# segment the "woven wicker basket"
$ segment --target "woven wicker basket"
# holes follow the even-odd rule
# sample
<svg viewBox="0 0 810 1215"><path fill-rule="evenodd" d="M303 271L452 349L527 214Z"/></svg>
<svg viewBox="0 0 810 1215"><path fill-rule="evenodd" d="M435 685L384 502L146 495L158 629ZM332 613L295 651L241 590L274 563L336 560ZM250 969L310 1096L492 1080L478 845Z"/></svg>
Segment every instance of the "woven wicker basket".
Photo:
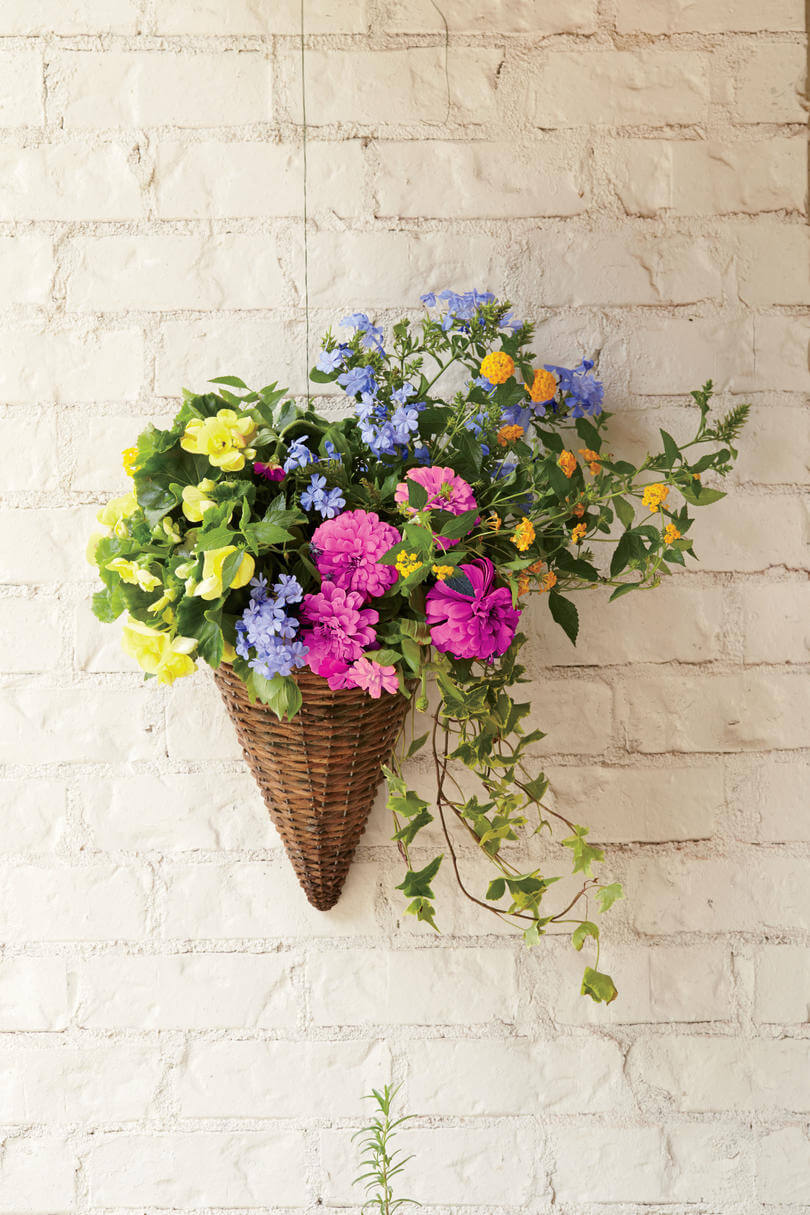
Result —
<svg viewBox="0 0 810 1215"><path fill-rule="evenodd" d="M328 910L337 902L381 779L381 765L389 759L409 704L403 695L384 694L377 701L358 689L331 691L326 680L305 670L295 674L304 702L295 719L282 723L266 705L251 704L245 686L226 663L215 672L215 679L234 724L246 760L258 784L308 901L319 910Z"/></svg>

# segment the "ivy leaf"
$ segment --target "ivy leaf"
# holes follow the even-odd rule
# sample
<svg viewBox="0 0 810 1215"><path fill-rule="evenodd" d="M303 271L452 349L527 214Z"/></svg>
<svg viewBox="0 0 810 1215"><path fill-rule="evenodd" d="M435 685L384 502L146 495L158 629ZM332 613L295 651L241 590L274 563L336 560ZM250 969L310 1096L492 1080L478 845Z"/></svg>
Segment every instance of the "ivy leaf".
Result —
<svg viewBox="0 0 810 1215"><path fill-rule="evenodd" d="M397 832L392 837L391 839L401 841L408 847L420 830L427 826L433 821L433 817L426 808L423 808L413 817Z"/></svg>
<svg viewBox="0 0 810 1215"><path fill-rule="evenodd" d="M548 600L551 614L556 623L560 625L573 644L576 644L579 625L579 619L577 610L574 603L553 590L549 593Z"/></svg>
<svg viewBox="0 0 810 1215"><path fill-rule="evenodd" d="M431 860L422 870L415 871L408 869L403 882L395 888L404 892L405 897L415 899L426 899L433 900L435 896L429 884L437 874L443 858L443 853Z"/></svg>
<svg viewBox="0 0 810 1215"><path fill-rule="evenodd" d="M505 878L501 877L492 880L489 884L485 897L489 901L498 901L503 897L506 887L506 882Z"/></svg>
<svg viewBox="0 0 810 1215"><path fill-rule="evenodd" d="M429 898L420 897L413 900L406 909L406 914L410 914L416 916L417 920L428 923L438 932L438 928L435 922L435 913L433 905Z"/></svg>
<svg viewBox="0 0 810 1215"><path fill-rule="evenodd" d="M590 921L582 921L576 928L572 934L572 944L577 951L581 951L586 940L589 936L598 942L599 937L599 929L597 925Z"/></svg>
<svg viewBox="0 0 810 1215"><path fill-rule="evenodd" d="M596 897L600 905L600 910L603 914L608 911L613 904L618 900L624 897L622 886L618 881L597 889Z"/></svg>
<svg viewBox="0 0 810 1215"><path fill-rule="evenodd" d="M608 1004L617 998L618 992L610 976L599 972L588 966L584 971L581 994L590 996L597 1003L603 1002Z"/></svg>
<svg viewBox="0 0 810 1215"><path fill-rule="evenodd" d="M573 873L581 872L587 877L592 875L591 867L593 863L604 861L604 855L603 850L587 843L586 837L589 829L581 826L575 826L573 835L561 841L562 845L571 849L573 854Z"/></svg>

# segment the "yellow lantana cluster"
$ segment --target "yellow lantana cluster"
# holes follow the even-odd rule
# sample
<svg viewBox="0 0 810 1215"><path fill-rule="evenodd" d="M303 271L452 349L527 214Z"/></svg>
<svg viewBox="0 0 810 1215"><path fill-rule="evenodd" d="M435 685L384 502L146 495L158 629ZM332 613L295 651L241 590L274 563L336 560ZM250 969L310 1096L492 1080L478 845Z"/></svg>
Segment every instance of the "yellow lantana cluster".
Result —
<svg viewBox="0 0 810 1215"><path fill-rule="evenodd" d="M512 538L512 543L517 547L519 551L525 551L529 548L535 537L535 529L532 523L528 518L524 517L518 525Z"/></svg>
<svg viewBox="0 0 810 1215"><path fill-rule="evenodd" d="M573 529L571 535L571 542L578 545L584 537L587 531L587 523L578 523Z"/></svg>
<svg viewBox="0 0 810 1215"><path fill-rule="evenodd" d="M497 440L499 444L504 447L517 440L524 434L524 428L517 424L510 424L501 427L497 433Z"/></svg>
<svg viewBox="0 0 810 1215"><path fill-rule="evenodd" d="M662 503L666 500L670 489L662 483L654 483L647 486L644 490L642 497L642 504L648 508L651 512L657 511Z"/></svg>
<svg viewBox="0 0 810 1215"><path fill-rule="evenodd" d="M423 563L419 559L415 552L407 553L403 551L398 554L395 562L395 566L402 578L406 578L412 573L419 569Z"/></svg>
<svg viewBox="0 0 810 1215"><path fill-rule="evenodd" d="M538 369L534 371L532 384L524 384L531 399L534 403L545 403L553 399L557 390L557 380L552 373L544 369Z"/></svg>
<svg viewBox="0 0 810 1215"><path fill-rule="evenodd" d="M577 463L575 455L568 450L564 450L558 457L557 463L564 473L566 477L571 478L577 467Z"/></svg>
<svg viewBox="0 0 810 1215"><path fill-rule="evenodd" d="M189 421L180 442L183 449L194 454L206 455L211 464L228 472L239 471L244 467L246 460L255 458L255 450L248 446L249 440L255 435L257 428L254 420L244 415L240 416L233 409L220 409L216 415L205 419L194 418Z"/></svg>
<svg viewBox="0 0 810 1215"><path fill-rule="evenodd" d="M681 537L682 533L677 528L674 523L671 522L666 525L663 536L665 544L669 545Z"/></svg>
<svg viewBox="0 0 810 1215"><path fill-rule="evenodd" d="M579 453L583 455L584 459L589 463L589 467L591 474L595 476L599 474L601 470L601 457L599 453L591 449L579 449Z"/></svg>
<svg viewBox="0 0 810 1215"><path fill-rule="evenodd" d="M441 564L434 564L432 567L432 572L438 580L444 581L454 573L454 567L449 565Z"/></svg>
<svg viewBox="0 0 810 1215"><path fill-rule="evenodd" d="M514 361L509 355L502 351L494 351L485 356L480 365L480 374L492 384L497 385L505 383L514 373Z"/></svg>

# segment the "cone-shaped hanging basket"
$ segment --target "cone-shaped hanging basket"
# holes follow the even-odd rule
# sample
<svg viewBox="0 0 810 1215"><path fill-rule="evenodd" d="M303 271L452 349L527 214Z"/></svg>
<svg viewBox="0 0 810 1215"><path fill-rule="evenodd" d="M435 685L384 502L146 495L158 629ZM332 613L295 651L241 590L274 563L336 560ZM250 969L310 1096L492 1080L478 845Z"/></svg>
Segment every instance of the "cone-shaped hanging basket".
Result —
<svg viewBox="0 0 810 1215"><path fill-rule="evenodd" d="M329 910L338 900L359 838L364 830L381 776L381 765L388 761L409 704L403 695L385 693L376 701L360 689L330 690L326 680L305 670L295 674L304 701L294 720L281 722L263 703L251 704L245 685L225 663L215 673L215 678L234 725L246 760L258 784L308 901L319 910Z"/></svg>

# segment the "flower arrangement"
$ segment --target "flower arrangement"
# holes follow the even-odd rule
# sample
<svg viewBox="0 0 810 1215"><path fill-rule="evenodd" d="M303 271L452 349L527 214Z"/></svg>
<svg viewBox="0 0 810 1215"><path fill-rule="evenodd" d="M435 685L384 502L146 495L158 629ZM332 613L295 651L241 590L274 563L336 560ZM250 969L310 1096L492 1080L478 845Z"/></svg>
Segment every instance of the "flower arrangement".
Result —
<svg viewBox="0 0 810 1215"><path fill-rule="evenodd" d="M611 599L657 584L693 557L691 510L725 496L702 476L729 473L747 405L710 420L711 382L694 392L696 431L681 443L662 429L662 449L633 464L605 447L603 388L587 358L573 369L537 361L528 349L534 331L488 292L424 295L422 320L401 319L389 337L362 312L344 318L340 339L328 332L311 379L341 388L352 404L349 415L332 420L287 400L274 383L255 392L231 375L213 381L219 391L198 395L187 393L170 430L148 428L124 457L134 490L104 507L98 518L107 530L89 545L104 585L93 605L103 622L127 613L122 642L149 675L167 683L190 674L199 658L214 668L229 662L251 696L287 719L302 706L295 673L306 667L336 690L360 688L373 698L401 695L425 713L429 678L439 691L427 733L403 737L386 773L397 844L407 868L400 888L411 914L436 927L433 882L445 853L419 866L412 858L418 835L435 819L428 802L407 785L403 763L428 746L436 779L435 805L448 857L465 895L520 929L529 945L560 925L569 928L578 951L590 939L597 957L585 971L582 991L597 1001L613 1000L616 986L598 969L599 929L587 912L590 900L605 912L622 893L619 884L596 875L604 856L581 825L544 803L548 781L531 766L531 748L544 735L523 729L531 705L514 701L511 690L523 681L521 619L528 594L542 595L553 620L576 642L579 615L569 593L602 585L613 587ZM552 909L547 895L558 878L521 864L520 839L562 825L561 845L580 884L562 908ZM493 878L480 897L467 889L458 838L475 846L494 868ZM469 768L479 792L468 796L454 780L453 764ZM438 384L451 367L463 386L446 401Z"/></svg>

